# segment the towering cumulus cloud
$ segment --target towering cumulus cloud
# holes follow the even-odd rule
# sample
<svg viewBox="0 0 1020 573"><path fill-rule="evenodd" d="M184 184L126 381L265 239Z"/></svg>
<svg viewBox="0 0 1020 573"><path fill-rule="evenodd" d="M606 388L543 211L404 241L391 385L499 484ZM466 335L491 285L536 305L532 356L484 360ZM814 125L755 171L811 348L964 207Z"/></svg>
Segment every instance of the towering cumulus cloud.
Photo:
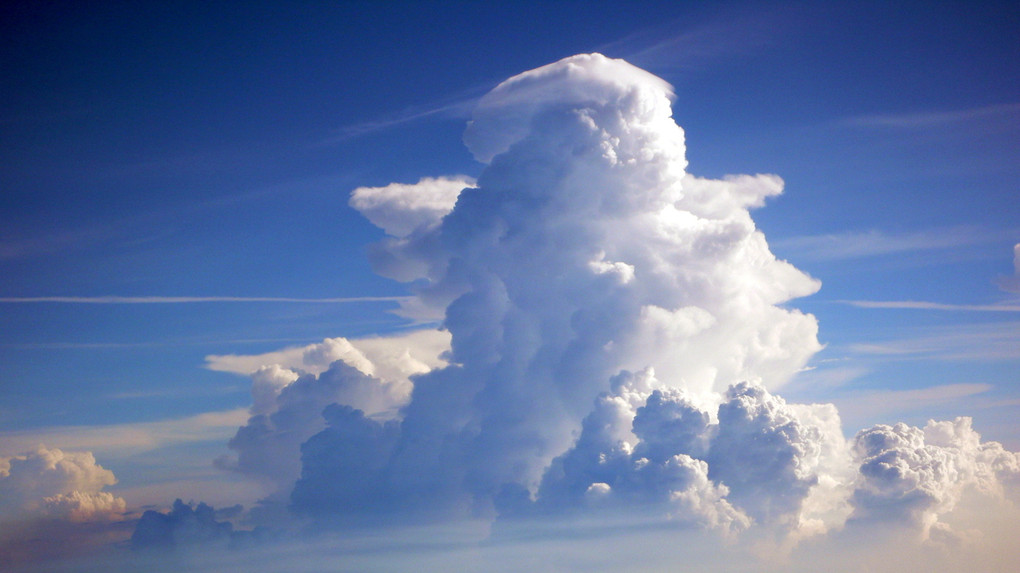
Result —
<svg viewBox="0 0 1020 573"><path fill-rule="evenodd" d="M97 464L92 452L67 452L40 446L34 450L21 455L5 458L0 457L0 522L10 519L53 518L80 522L115 519L125 509L125 501L102 489L117 482L112 472Z"/></svg>
<svg viewBox="0 0 1020 573"><path fill-rule="evenodd" d="M450 350L423 368L388 369L346 341L332 340L301 355L316 369L271 364L254 372L252 419L231 444L239 453L237 468L271 477L298 515L338 524L413 515L418 519L477 517L512 519L627 514L734 535L752 529L786 542L855 524L879 521L905 524L927 537L967 490L1001 497L1003 483L1018 476L1017 457L994 443L982 443L967 421L931 423L925 428L877 426L846 441L834 406L790 404L774 393L819 350L816 318L781 305L816 291L820 283L773 255L749 213L783 188L776 175L740 175L712 181L687 174L683 130L672 120L670 85L624 62L593 54L575 56L509 79L481 99L463 140L485 168L476 180L464 177L426 178L415 184L357 189L350 203L389 235L369 253L378 273L412 285L419 314L441 316Z"/></svg>
<svg viewBox="0 0 1020 573"><path fill-rule="evenodd" d="M412 186L356 190L351 203L393 236L377 246L372 259L380 273L419 285L419 299L446 310L444 325L452 335L451 366L418 377L395 443L386 440L388 499L401 498L397 506L445 512L483 509L508 485L536 491L548 466L570 448L585 419L600 415L590 408L621 372L653 369L664 390L683 388L690 402L711 412L729 385L749 380L777 388L818 349L815 318L776 305L816 291L818 283L772 255L747 210L781 191L782 181L772 175L744 176L715 181L687 176L683 130L671 119L671 88L661 80L626 63L595 54L573 57L507 80L482 99L464 136L469 149L487 166L475 185L464 184L455 204L439 220L436 200L408 200ZM335 483L340 477L307 457L299 492L314 492L313 483ZM309 493L295 500L297 507L314 513L324 506ZM421 195L433 198L439 180L422 180ZM705 461L671 462L672 457L657 463L689 464L692 472L704 472ZM705 494L719 498L721 490L705 479ZM422 216L421 202L429 203L434 221Z"/></svg>

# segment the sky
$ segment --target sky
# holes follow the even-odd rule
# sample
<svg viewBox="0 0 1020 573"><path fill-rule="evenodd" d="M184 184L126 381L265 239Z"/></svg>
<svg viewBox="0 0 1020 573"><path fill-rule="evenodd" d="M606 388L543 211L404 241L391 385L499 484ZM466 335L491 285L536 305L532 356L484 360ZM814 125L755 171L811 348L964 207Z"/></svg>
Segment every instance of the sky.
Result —
<svg viewBox="0 0 1020 573"><path fill-rule="evenodd" d="M1020 10L1012 3L812 2L252 3L96 6L15 3L0 12L0 483L0 563L23 568L128 570L174 539L166 570L285 564L295 570L399 570L410 562L434 569L496 570L524 557L549 570L662 570L681 561L694 569L807 569L822 554L839 570L853 570L861 543L880 569L922 558L951 571L956 559L991 572L1011 558L1001 532L1020 524L1020 194Z"/></svg>

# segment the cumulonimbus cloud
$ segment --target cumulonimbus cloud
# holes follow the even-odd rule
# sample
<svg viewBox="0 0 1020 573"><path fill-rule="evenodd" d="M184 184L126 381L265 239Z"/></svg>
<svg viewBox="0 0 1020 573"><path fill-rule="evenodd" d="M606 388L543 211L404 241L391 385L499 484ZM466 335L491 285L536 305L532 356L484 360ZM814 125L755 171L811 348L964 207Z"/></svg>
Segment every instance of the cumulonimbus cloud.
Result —
<svg viewBox="0 0 1020 573"><path fill-rule="evenodd" d="M422 519L594 515L632 511L680 525L726 531L767 530L789 541L868 521L895 522L927 534L967 491L1003 496L1002 484L1017 476L1016 455L978 437L966 421L932 422L925 428L876 426L847 441L834 405L788 403L775 392L820 349L815 318L784 304L817 291L820 282L773 255L750 213L783 190L783 180L769 173L706 179L687 174L684 133L671 116L672 89L665 81L622 61L588 53L511 77L480 100L464 139L484 169L478 178L450 177L355 191L350 203L390 236L369 251L377 272L408 283L421 307L440 313L449 350L421 369L391 368L353 341L327 340L321 345L279 353L280 361L256 364L242 357L210 357L211 368L254 372L252 416L230 444L239 456L223 465L273 480L280 492L275 500L299 515L337 524L414 515Z"/></svg>

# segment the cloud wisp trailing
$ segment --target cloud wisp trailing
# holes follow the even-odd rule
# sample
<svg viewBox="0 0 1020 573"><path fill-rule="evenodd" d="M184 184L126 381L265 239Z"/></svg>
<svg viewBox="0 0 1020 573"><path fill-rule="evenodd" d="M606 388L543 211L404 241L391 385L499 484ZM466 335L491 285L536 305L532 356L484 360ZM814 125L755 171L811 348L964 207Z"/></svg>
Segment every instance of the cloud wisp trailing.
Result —
<svg viewBox="0 0 1020 573"><path fill-rule="evenodd" d="M848 300L837 302L860 308L875 309L906 309L929 310L960 311L993 312L1020 312L1020 304L1003 303L982 305L966 304L949 304L926 301L882 301Z"/></svg>
<svg viewBox="0 0 1020 573"><path fill-rule="evenodd" d="M859 116L847 119L843 123L848 126L866 128L921 129L985 120L1001 120L1005 118L1016 117L1020 112L1020 103L1006 103L967 109L893 114Z"/></svg>
<svg viewBox="0 0 1020 573"><path fill-rule="evenodd" d="M889 234L876 230L856 231L839 234L815 235L785 238L775 242L776 248L791 259L809 262L839 261L914 252L935 251L998 242L1015 234L1015 230L992 231L964 226L901 234Z"/></svg>

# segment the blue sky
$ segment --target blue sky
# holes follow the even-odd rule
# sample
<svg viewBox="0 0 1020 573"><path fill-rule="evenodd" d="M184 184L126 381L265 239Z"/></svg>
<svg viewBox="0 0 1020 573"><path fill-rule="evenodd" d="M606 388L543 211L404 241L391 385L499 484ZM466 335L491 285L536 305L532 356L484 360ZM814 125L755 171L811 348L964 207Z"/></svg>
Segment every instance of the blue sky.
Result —
<svg viewBox="0 0 1020 573"><path fill-rule="evenodd" d="M774 172L785 180L785 191L751 214L774 254L822 282L818 293L781 304L816 315L823 349L781 391L790 402L833 402L839 407L847 437L872 424L972 416L982 437L1020 451L1020 301L1014 275L1014 245L1020 242L1020 72L1020 12L1013 3L799 3L578 2L481 4L344 2L333 5L255 3L148 6L21 5L3 9L0 60L0 362L0 456L11 456L41 441L51 447L93 450L99 463L115 472L129 502L168 504L174 497L222 503L252 503L266 491L212 465L253 404L249 378L207 368L207 356L256 355L335 338L404 334L417 326L392 312L409 287L374 273L365 249L385 234L347 204L352 190L445 175L477 176L484 170L461 140L478 99L507 77L580 53L601 52L649 71L674 86L673 117L686 133L688 172L703 177ZM149 449L109 437L159 434ZM182 438L176 431L205 419L205 434ZM184 483L200 488L205 497L179 490Z"/></svg>

